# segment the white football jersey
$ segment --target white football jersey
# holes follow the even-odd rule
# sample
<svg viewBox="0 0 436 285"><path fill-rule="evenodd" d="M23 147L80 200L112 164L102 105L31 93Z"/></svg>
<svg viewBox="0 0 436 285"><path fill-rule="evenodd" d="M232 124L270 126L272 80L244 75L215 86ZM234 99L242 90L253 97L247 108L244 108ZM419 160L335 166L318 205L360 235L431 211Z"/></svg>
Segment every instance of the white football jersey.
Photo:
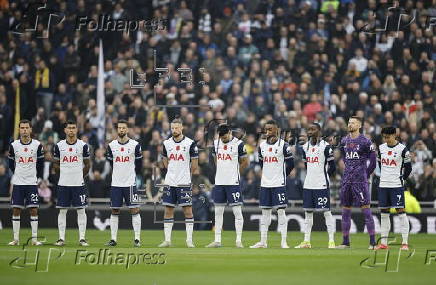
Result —
<svg viewBox="0 0 436 285"><path fill-rule="evenodd" d="M111 186L120 187L130 187L136 185L136 181L135 160L142 158L142 153L140 145L138 142L130 138L128 141L122 144L116 139L109 143L106 154L106 158L110 161L112 161L112 179Z"/></svg>
<svg viewBox="0 0 436 285"><path fill-rule="evenodd" d="M239 158L244 157L247 155L243 141L240 140L234 137L228 142L224 144L221 139L214 140L214 147L212 150L212 152L216 158L216 166L215 185L239 185L240 183Z"/></svg>
<svg viewBox="0 0 436 285"><path fill-rule="evenodd" d="M327 173L328 163L329 161L334 160L333 151L329 144L326 141L322 140L315 145L310 144L312 143L307 142L302 146L303 154L303 161L306 162L307 168L307 173L305 179L303 189L325 189L329 188L329 178Z"/></svg>
<svg viewBox="0 0 436 285"><path fill-rule="evenodd" d="M262 175L261 180L261 187L282 187L286 186L286 171L285 160L293 158L291 153L289 144L280 138L279 140L273 144L270 144L266 141L262 141L258 149L259 156L259 160L263 161Z"/></svg>
<svg viewBox="0 0 436 285"><path fill-rule="evenodd" d="M37 185L37 159L44 159L44 152L42 144L37 140L33 139L27 144L23 144L20 140L16 140L11 143L9 149L9 158L15 161L15 170L12 179L11 183L14 185Z"/></svg>
<svg viewBox="0 0 436 285"><path fill-rule="evenodd" d="M191 184L191 159L198 158L198 148L195 142L191 139L185 136L184 136L182 140L179 142L174 141L173 136L163 142L163 151L162 155L167 158L168 162L168 166L167 171L165 178L165 185L175 187L179 187L182 185L186 186Z"/></svg>
<svg viewBox="0 0 436 285"><path fill-rule="evenodd" d="M403 167L405 163L410 163L411 161L409 152L405 145L399 143L391 148L385 143L379 146L378 159L379 164L381 172L380 177L380 182L379 187L395 188L403 186L402 173L403 175Z"/></svg>
<svg viewBox="0 0 436 285"><path fill-rule="evenodd" d="M59 161L60 167L60 173L58 185L63 186L82 186L84 183L83 171L84 165L84 160L90 158L89 150L89 146L83 141L78 139L74 144L69 144L66 140L62 140L57 143L54 147L53 154L54 159Z"/></svg>

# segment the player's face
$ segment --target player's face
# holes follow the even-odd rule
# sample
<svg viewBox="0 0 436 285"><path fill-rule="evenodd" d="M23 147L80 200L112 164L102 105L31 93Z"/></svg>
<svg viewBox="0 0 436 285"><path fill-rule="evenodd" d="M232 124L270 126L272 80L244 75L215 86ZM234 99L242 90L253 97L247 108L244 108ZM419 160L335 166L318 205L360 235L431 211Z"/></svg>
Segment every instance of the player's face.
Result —
<svg viewBox="0 0 436 285"><path fill-rule="evenodd" d="M361 125L360 121L356 119L352 118L351 118L348 123L348 131L350 132L354 132L360 129Z"/></svg>
<svg viewBox="0 0 436 285"><path fill-rule="evenodd" d="M318 137L319 133L319 132L318 128L314 125L310 125L307 129L307 136L310 137Z"/></svg>
<svg viewBox="0 0 436 285"><path fill-rule="evenodd" d="M278 129L276 125L270 124L266 124L265 126L265 130L267 138L274 137L278 135L277 133Z"/></svg>
<svg viewBox="0 0 436 285"><path fill-rule="evenodd" d="M76 138L77 134L77 126L74 124L69 124L69 126L68 124L64 130L67 137L72 138Z"/></svg>
<svg viewBox="0 0 436 285"><path fill-rule="evenodd" d="M128 127L125 123L121 123L117 125L117 129L118 135L121 139L122 138L126 136L128 132Z"/></svg>
<svg viewBox="0 0 436 285"><path fill-rule="evenodd" d="M28 123L22 123L21 125L20 123L19 129L20 137L25 138L29 138L32 131L32 129Z"/></svg>
<svg viewBox="0 0 436 285"><path fill-rule="evenodd" d="M389 145L395 144L394 143L396 139L396 135L394 134L382 134L383 142L387 143Z"/></svg>
<svg viewBox="0 0 436 285"><path fill-rule="evenodd" d="M228 133L220 137L222 141L222 142L226 143L230 141L231 136L231 132L228 132Z"/></svg>
<svg viewBox="0 0 436 285"><path fill-rule="evenodd" d="M172 136L174 137L178 137L182 134L183 128L182 124L176 123L171 123L171 128Z"/></svg>

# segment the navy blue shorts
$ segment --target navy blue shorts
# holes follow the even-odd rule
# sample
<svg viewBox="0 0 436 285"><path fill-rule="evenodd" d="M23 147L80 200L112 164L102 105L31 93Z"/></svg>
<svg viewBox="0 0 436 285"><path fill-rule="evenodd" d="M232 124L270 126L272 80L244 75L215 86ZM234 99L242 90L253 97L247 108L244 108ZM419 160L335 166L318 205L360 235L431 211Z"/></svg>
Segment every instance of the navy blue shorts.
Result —
<svg viewBox="0 0 436 285"><path fill-rule="evenodd" d="M405 208L405 204L404 189L403 187L389 188L378 187L380 188L378 190L379 208Z"/></svg>
<svg viewBox="0 0 436 285"><path fill-rule="evenodd" d="M259 202L260 208L270 209L271 208L275 208L277 209L282 208L286 208L287 206L288 200L286 192L286 187L261 187L259 195Z"/></svg>
<svg viewBox="0 0 436 285"><path fill-rule="evenodd" d="M37 185L13 185L13 188L11 200L11 206L12 208L39 207L39 203L38 190Z"/></svg>
<svg viewBox="0 0 436 285"><path fill-rule="evenodd" d="M330 193L329 189L303 189L303 209L311 211L315 210L322 211L326 211L330 210Z"/></svg>
<svg viewBox="0 0 436 285"><path fill-rule="evenodd" d="M84 208L88 206L88 198L86 192L85 186L61 186L57 185L57 203L56 208L67 208L71 207L78 208Z"/></svg>
<svg viewBox="0 0 436 285"><path fill-rule="evenodd" d="M135 208L139 207L139 195L138 195L136 186L124 187L118 187L112 186L111 189L110 193L111 199L111 208L117 209L122 208L123 204L123 198L125 205L129 208Z"/></svg>
<svg viewBox="0 0 436 285"><path fill-rule="evenodd" d="M190 187L175 187L171 186L169 187L165 187L164 193L162 197L163 205L171 207L175 207L176 205L183 206L192 206L192 191Z"/></svg>
<svg viewBox="0 0 436 285"><path fill-rule="evenodd" d="M240 188L240 185L215 185L212 192L212 198L214 202L215 205L224 205L229 204L229 206L241 205L243 204L242 200L242 196Z"/></svg>

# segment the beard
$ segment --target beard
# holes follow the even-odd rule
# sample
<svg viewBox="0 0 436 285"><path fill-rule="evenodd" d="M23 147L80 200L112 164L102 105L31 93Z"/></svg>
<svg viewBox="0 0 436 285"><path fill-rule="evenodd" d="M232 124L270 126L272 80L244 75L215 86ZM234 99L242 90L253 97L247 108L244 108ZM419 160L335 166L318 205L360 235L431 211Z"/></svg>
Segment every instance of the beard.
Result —
<svg viewBox="0 0 436 285"><path fill-rule="evenodd" d="M121 138L123 138L127 135L124 133L119 133L118 136Z"/></svg>

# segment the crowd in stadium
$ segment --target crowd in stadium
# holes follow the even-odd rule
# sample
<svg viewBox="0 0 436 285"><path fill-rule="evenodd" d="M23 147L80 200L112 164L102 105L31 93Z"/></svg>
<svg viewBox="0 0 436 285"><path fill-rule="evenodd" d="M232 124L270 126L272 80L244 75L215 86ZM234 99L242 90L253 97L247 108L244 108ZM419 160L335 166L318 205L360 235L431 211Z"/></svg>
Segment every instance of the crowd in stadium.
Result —
<svg viewBox="0 0 436 285"><path fill-rule="evenodd" d="M131 138L139 141L143 151L143 170L136 180L140 189L146 189L148 200L155 201L159 198L158 188L152 187L154 180L161 181L163 172L154 166L162 149L162 141L170 135L170 122L176 117L183 118L185 135L194 139L202 149L199 160L201 174L194 183L207 185L204 189L194 188L194 209L198 196L207 197L214 178L213 164L209 163L205 127L212 119L222 119L245 132L245 141L250 163L242 178L244 202L257 203L261 171L256 153L259 133L267 120L274 119L296 138L303 134L308 122L316 121L321 124L325 136L346 136L348 117L355 115L364 118L363 132L378 146L381 142L381 126L388 125L399 127L399 140L411 150L413 171L407 183L408 190L420 201L436 201L436 119L435 84L436 36L427 22L428 15L436 15L435 1L398 1L415 19L399 30L377 33L359 32L368 22L384 23L385 15L374 0L363 1L343 0L262 0L192 1L156 0L151 1L103 0L52 0L48 5L66 18L50 28L48 38L39 37L45 28L41 24L35 32L9 33L10 27L27 18L23 8L28 1L20 0L3 3L0 9L0 195L8 196L11 175L7 167L8 144L13 139L17 93L20 97L20 118L32 120L34 138L42 142L46 151L45 179L39 184L39 195L49 204L55 197L56 178L50 162L53 145L66 137L62 125L70 119L78 122L80 138L91 145L92 165L87 183L91 197L108 197L111 167L104 157L106 144L117 136L114 123L123 118L131 123ZM115 19L166 19L164 29L154 29L128 33L84 30L76 31L77 14L96 19L106 14ZM98 125L96 92L97 88L99 39L103 41L106 109L106 140L102 145L97 138ZM298 145L292 148L297 165L288 178L289 199L300 200L305 173L304 163L300 159ZM337 173L331 182L332 200L337 199L344 166L336 150ZM130 88L130 69L146 74L146 85L141 88ZM177 68L192 68L192 84L186 83ZM377 169L372 178L373 196L379 173ZM159 77L156 67L167 67L169 71ZM175 105L201 105L175 108Z"/></svg>

